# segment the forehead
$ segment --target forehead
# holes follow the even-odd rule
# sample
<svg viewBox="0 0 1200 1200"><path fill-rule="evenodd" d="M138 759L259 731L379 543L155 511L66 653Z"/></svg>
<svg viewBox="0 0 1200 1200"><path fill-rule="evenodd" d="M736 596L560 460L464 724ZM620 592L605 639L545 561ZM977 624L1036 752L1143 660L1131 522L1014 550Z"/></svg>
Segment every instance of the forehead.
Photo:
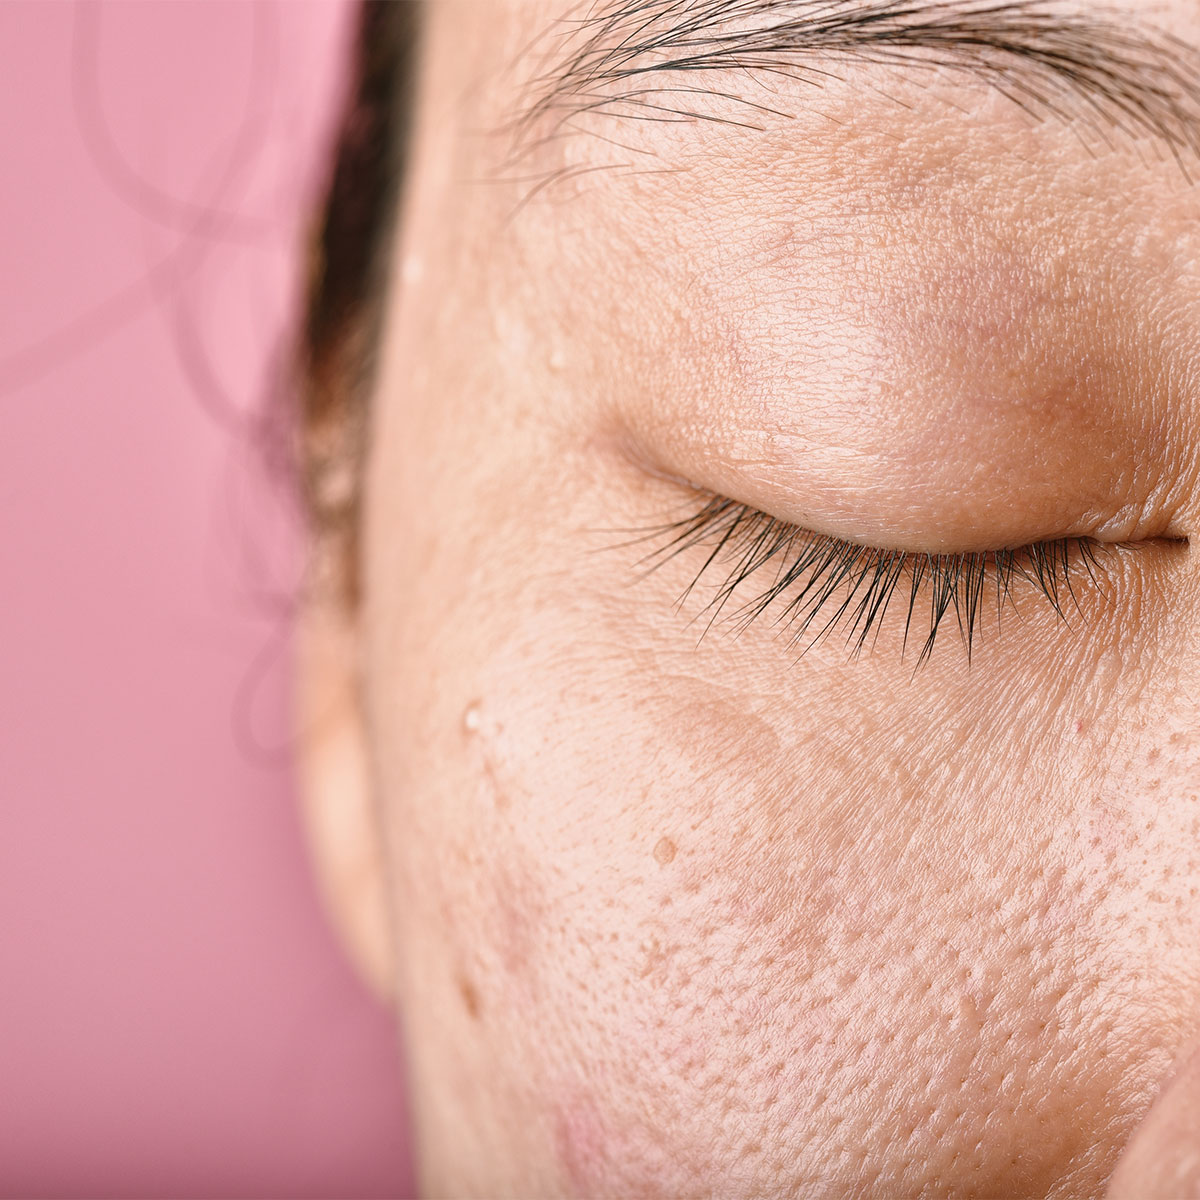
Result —
<svg viewBox="0 0 1200 1200"><path fill-rule="evenodd" d="M1070 180L1079 194L1067 208L1115 202L1121 176L1120 219L1136 224L1142 198L1161 220L1164 188L1172 206L1200 169L1200 5L1188 0L1113 5L1054 0L432 0L426 90L439 94L443 138L452 124L461 144L456 151L459 175L512 186L522 208L534 193L559 198L597 190L632 212L629 181L665 171L680 177L673 194L714 190L735 206L747 194L771 193L773 203L854 209L856 198L878 210L981 183L1000 185L1018 207ZM1189 185L1183 216L1195 219L1194 194Z"/></svg>
<svg viewBox="0 0 1200 1200"><path fill-rule="evenodd" d="M1123 229L1139 247L1172 245L1195 228L1200 164L1200 52L1189 39L1198 33L1200 6L1188 0L1126 6L1039 0L953 0L919 3L889 0L433 0L430 84L451 107L439 115L440 138L457 129L457 177L486 182L477 201L502 213L505 242L586 224L597 247L611 231L686 260L708 244L787 262L797 236L810 248L856 225L871 224L871 242L960 251L991 262L998 286L1025 275L1035 243L1048 270L1062 248L1100 251ZM1155 254L1137 251L1143 266L1153 274ZM976 283L959 278L953 286L978 295ZM1176 247L1166 256L1176 263L1191 259Z"/></svg>
<svg viewBox="0 0 1200 1200"><path fill-rule="evenodd" d="M877 74L912 76L926 85L939 80L987 85L1033 117L1103 123L1128 133L1151 135L1174 155L1200 147L1200 75L1195 51L1147 18L1106 10L1061 9L1046 0L1017 3L980 3L976 0L937 0L914 4L875 0L734 0L696 0L683 6L667 0L614 0L591 8L585 18L560 23L558 56L548 55L545 72L530 85L532 111L599 112L666 121L714 115L696 101L706 94L740 99L744 110L728 117L753 128L788 111L787 83L814 92L872 67Z"/></svg>
<svg viewBox="0 0 1200 1200"><path fill-rule="evenodd" d="M1123 7L1057 0L928 0L924 3L869 0L432 0L433 24L449 30L455 63L473 77L472 89L510 132L542 134L603 116L658 124L686 120L724 120L752 129L805 107L820 107L826 93L854 79L859 106L896 98L896 82L934 93L928 104L916 101L930 120L947 84L991 88L1035 120L1076 121L1078 135L1098 147L1116 132L1159 140L1158 152L1177 157L1200 147L1200 58L1196 47L1200 6L1186 0L1158 0Z"/></svg>

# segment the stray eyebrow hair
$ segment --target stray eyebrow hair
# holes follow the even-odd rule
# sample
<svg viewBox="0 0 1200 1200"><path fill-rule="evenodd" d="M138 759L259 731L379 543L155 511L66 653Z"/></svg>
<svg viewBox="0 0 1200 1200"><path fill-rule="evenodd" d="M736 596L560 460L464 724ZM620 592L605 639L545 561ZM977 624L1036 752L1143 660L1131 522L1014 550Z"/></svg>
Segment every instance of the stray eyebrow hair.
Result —
<svg viewBox="0 0 1200 1200"><path fill-rule="evenodd" d="M838 63L950 69L986 83L1038 118L1080 120L1133 137L1149 135L1167 148L1187 174L1184 158L1200 156L1200 50L1152 27L1137 28L1130 13L1103 9L1091 14L1054 11L1044 0L706 0L600 0L583 17L562 23L564 52L550 72L534 82L524 121L557 112L559 129L584 112L669 121L704 119L761 129L763 115L793 115L742 96L685 82L687 73L740 72L759 79L771 73L818 85L837 76ZM696 101L707 94L738 102L745 119L706 112Z"/></svg>

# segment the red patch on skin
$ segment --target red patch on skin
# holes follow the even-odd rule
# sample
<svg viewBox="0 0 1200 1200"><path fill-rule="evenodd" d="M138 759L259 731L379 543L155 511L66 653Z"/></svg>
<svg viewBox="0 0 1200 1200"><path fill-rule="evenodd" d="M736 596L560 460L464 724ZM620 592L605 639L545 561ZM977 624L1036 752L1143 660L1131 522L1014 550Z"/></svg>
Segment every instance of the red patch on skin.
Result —
<svg viewBox="0 0 1200 1200"><path fill-rule="evenodd" d="M559 1097L549 1105L560 1195L581 1198L619 1197L640 1200L677 1200L682 1196L713 1195L712 1181L718 1170L713 1158L711 1141L703 1145L678 1140L676 1126L651 1094L638 1094L636 1112L623 1108L619 1101L602 1107L604 1097L611 1094L603 1081L609 1073L596 1061L590 1062L587 1086L573 1081L560 1093L551 1086L550 1095ZM610 1076L607 1087L620 1087L619 1095L634 1095L644 1081L623 1076L621 1085ZM687 1061L698 1062L699 1046L682 1053ZM667 1113L675 1107L667 1096Z"/></svg>
<svg viewBox="0 0 1200 1200"><path fill-rule="evenodd" d="M569 1195L581 1197L593 1195L603 1182L606 1155L607 1135L596 1107L588 1101L570 1101L559 1110L555 1123L555 1148Z"/></svg>

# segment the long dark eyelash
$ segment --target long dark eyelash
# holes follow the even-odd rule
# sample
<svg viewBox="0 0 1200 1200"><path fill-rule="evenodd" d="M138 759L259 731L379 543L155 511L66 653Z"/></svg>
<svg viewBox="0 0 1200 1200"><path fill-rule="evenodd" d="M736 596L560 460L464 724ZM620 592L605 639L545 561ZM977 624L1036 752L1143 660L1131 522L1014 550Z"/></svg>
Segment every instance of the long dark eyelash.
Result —
<svg viewBox="0 0 1200 1200"><path fill-rule="evenodd" d="M988 612L994 611L998 622L1005 607L1014 607L1013 586L1028 583L1065 623L1072 613L1082 616L1073 580L1082 569L1095 586L1097 543L1087 538L1056 539L1016 549L944 555L907 553L872 548L807 531L739 502L715 495L706 497L697 511L643 535L663 543L641 561L649 572L693 548L708 551L695 575L678 600L681 607L716 568L725 573L699 614L707 631L720 620L728 620L738 632L774 609L776 622L803 651L841 629L853 654L874 642L886 613L901 606L904 617L903 654L926 620L930 624L917 658L918 668L928 660L941 629L956 626L969 659ZM767 581L762 591L752 599L735 601L734 595L751 576Z"/></svg>

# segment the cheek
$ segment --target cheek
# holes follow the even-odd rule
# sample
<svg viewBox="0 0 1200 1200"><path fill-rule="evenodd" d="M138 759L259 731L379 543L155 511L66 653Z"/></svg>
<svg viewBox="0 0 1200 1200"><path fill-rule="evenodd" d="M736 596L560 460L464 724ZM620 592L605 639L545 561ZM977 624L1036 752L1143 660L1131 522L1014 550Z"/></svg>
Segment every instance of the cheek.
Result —
<svg viewBox="0 0 1200 1200"><path fill-rule="evenodd" d="M371 705L380 792L389 822L405 1017L426 1169L441 1194L810 1195L880 1194L1095 1195L1196 1006L1195 858L1195 801L1181 790L1200 775L1196 713L1130 725L1130 712L1153 713L1153 697L1124 696L1113 682L1149 655L1061 652L1031 617L984 667L913 675L885 650L852 663L836 648L796 664L772 650L770 633L710 641L704 651L670 606L686 577L634 593L608 557L565 554L590 528L636 527L654 507L613 515L599 501L630 491L627 475L602 480L601 456L518 446L494 479L466 484L443 463L494 463L483 444L385 463L379 474L404 491L383 501L369 560L377 564ZM527 463L562 460L561 479L528 470ZM1169 694L1200 695L1183 680Z"/></svg>
<svg viewBox="0 0 1200 1200"><path fill-rule="evenodd" d="M1146 835L1127 797L1136 762L1110 773L1107 799L1092 792L1101 782L1038 759L1002 788L963 769L982 755L1007 762L1037 737L981 723L986 745L931 735L925 715L848 690L803 706L687 673L681 660L631 651L619 638L550 629L544 620L508 630L486 652L438 658L472 665L440 682L437 704L406 709L393 754L405 756L406 797L395 805L402 938L424 946L422 989L440 1013L429 1073L456 1061L457 1117L542 1164L513 1170L574 1194L751 1194L786 1186L840 1196L848 1185L896 1192L1095 1193L1175 1034L1161 1011L1186 1012L1178 954L1161 961L1146 953L1147 939L1165 935L1180 887L1155 909L1135 868ZM1160 981L1154 1006L1138 1004L1147 971Z"/></svg>

